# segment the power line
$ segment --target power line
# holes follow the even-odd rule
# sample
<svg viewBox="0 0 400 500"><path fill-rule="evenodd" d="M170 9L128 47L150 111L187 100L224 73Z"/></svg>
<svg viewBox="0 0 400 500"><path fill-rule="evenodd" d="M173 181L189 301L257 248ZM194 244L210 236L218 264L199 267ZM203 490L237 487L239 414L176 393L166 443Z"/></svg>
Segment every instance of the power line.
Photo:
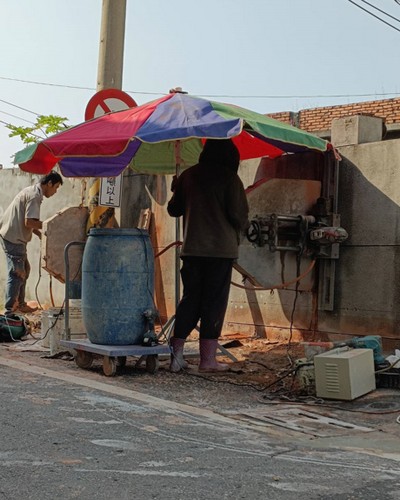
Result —
<svg viewBox="0 0 400 500"><path fill-rule="evenodd" d="M35 81L4 77L0 76L0 79L3 80L13 81L38 85L51 86L55 87L75 89L82 90L87 90L96 91L96 88L92 87L77 86L71 85L59 84L44 82ZM133 94L154 95L166 95L166 92L153 92L131 91L126 91Z"/></svg>
<svg viewBox="0 0 400 500"><path fill-rule="evenodd" d="M0 110L0 114L1 113L5 115L13 117L31 124L34 125L34 122L32 122L16 115Z"/></svg>
<svg viewBox="0 0 400 500"><path fill-rule="evenodd" d="M37 139L42 140L45 138L43 137L38 135L33 132L29 132L29 136L30 135L37 138ZM13 125L0 119L0 123L8 127ZM27 121L22 118L18 117L15 117L22 120ZM31 122L27 122L34 125L36 125L35 124ZM10 115L13 116L15 115ZM6 112L5 114L7 114Z"/></svg>
<svg viewBox="0 0 400 500"><path fill-rule="evenodd" d="M19 79L14 78L2 77L0 75L0 79L4 80L21 82L22 83L26 83L40 85L52 86L57 87L68 88L84 90L95 90L95 88L91 87L72 86L59 84L49 83Z"/></svg>
<svg viewBox="0 0 400 500"><path fill-rule="evenodd" d="M195 94L199 97L226 98L261 99L290 99L313 98L339 98L362 97L391 96L399 95L400 92L386 92L378 93L345 94L327 94L305 95L239 95L217 94ZM95 88L58 84L25 80L0 76L0 80L18 81L24 83L73 89L96 90ZM148 92L125 90L126 93L132 94L155 95L166 95L166 92ZM13 106L18 107L18 106L11 104L6 101L0 99L0 102L4 102ZM40 114L30 111L28 112L38 115Z"/></svg>
<svg viewBox="0 0 400 500"><path fill-rule="evenodd" d="M338 98L361 97L373 97L380 96L399 95L400 92L391 92L389 93L376 93L354 94L338 94L322 95L324 94L316 95L224 95L202 94L198 94L199 97L228 98L259 98L274 99L307 98Z"/></svg>
<svg viewBox="0 0 400 500"><path fill-rule="evenodd" d="M365 0L359 0L366 4L370 6L376 10L380 12L398 22L400 22L400 19L397 18L391 15L385 11L377 7Z"/></svg>
<svg viewBox="0 0 400 500"><path fill-rule="evenodd" d="M9 102L2 99L0 99L0 102L2 102L11 106L36 115L36 116L40 116L40 114L27 109Z"/></svg>
<svg viewBox="0 0 400 500"><path fill-rule="evenodd" d="M368 10L359 5L355 2L352 0L347 0L351 3L362 10L379 20L385 24L400 32L400 29L394 26ZM364 0L360 0L362 1Z"/></svg>

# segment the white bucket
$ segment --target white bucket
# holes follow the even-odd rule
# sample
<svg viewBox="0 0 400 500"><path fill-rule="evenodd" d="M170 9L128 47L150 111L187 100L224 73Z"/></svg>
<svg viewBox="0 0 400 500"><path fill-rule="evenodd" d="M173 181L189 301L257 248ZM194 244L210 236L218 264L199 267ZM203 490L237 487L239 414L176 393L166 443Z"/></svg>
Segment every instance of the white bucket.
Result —
<svg viewBox="0 0 400 500"><path fill-rule="evenodd" d="M59 337L64 328L64 313L60 314L61 307L57 308L51 308L42 312L41 321L41 344L45 347L50 348L50 338L57 330Z"/></svg>
<svg viewBox="0 0 400 500"><path fill-rule="evenodd" d="M48 310L42 312L41 330L42 336L42 346L50 348L50 354L53 355L59 352L67 350L64 346L60 346L60 339L66 339L65 324L65 317L64 312L60 315L60 308L51 308ZM81 308L79 307L70 307L69 312L69 316L70 340L86 338L86 332L83 324Z"/></svg>
<svg viewBox="0 0 400 500"><path fill-rule="evenodd" d="M77 338L86 338L86 330L83 323L81 307L69 307L69 320L70 336L71 336L70 340L73 340Z"/></svg>

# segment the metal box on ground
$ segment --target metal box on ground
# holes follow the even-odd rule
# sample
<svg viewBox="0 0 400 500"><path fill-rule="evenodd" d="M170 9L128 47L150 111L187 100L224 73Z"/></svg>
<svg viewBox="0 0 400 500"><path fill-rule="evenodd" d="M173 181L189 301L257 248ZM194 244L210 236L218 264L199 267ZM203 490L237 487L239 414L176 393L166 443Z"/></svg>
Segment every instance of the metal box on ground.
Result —
<svg viewBox="0 0 400 500"><path fill-rule="evenodd" d="M373 349L364 349L360 348L343 351L337 349L314 356L315 375L316 393L317 397L341 400L353 400L371 391L375 390L376 386L375 379L375 371L373 353Z"/></svg>

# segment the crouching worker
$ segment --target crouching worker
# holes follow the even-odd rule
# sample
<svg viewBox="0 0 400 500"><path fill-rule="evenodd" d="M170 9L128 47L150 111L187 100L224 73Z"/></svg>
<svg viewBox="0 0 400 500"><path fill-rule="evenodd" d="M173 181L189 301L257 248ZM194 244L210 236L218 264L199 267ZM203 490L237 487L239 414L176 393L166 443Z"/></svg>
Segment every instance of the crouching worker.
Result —
<svg viewBox="0 0 400 500"><path fill-rule="evenodd" d="M237 259L240 236L248 224L248 205L243 185L237 173L239 165L239 152L231 140L212 140L208 139L199 158L199 163L185 171L173 182L173 195L168 204L168 213L174 217L183 216L183 243L181 251L182 266L181 271L183 286L183 295L176 312L174 331L171 341L172 353L170 370L176 372L188 366L183 357L184 342L200 321L200 358L199 371L204 372L227 371L230 365L217 362L216 353L228 302L233 262Z"/></svg>
<svg viewBox="0 0 400 500"><path fill-rule="evenodd" d="M30 273L30 266L27 255L27 244L31 240L33 232L41 239L42 222L40 220L40 209L43 197L49 198L55 194L63 181L61 175L52 170L36 184L23 189L14 199L5 212L0 223L0 242L6 255L8 276L6 285L5 308L5 314L9 315L15 312L26 313L34 312L37 308L32 308L27 305L25 299L26 283Z"/></svg>

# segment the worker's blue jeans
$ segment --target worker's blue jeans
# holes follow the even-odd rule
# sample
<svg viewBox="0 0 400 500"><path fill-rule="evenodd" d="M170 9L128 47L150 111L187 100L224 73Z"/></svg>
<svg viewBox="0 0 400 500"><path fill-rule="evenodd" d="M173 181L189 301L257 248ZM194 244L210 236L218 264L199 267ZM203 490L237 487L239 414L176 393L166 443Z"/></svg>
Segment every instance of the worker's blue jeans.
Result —
<svg viewBox="0 0 400 500"><path fill-rule="evenodd" d="M0 237L0 242L6 255L8 276L7 279L5 299L5 313L10 313L18 307L18 306L25 305L25 293L26 283L30 273L30 265L27 256L26 244L15 244Z"/></svg>

